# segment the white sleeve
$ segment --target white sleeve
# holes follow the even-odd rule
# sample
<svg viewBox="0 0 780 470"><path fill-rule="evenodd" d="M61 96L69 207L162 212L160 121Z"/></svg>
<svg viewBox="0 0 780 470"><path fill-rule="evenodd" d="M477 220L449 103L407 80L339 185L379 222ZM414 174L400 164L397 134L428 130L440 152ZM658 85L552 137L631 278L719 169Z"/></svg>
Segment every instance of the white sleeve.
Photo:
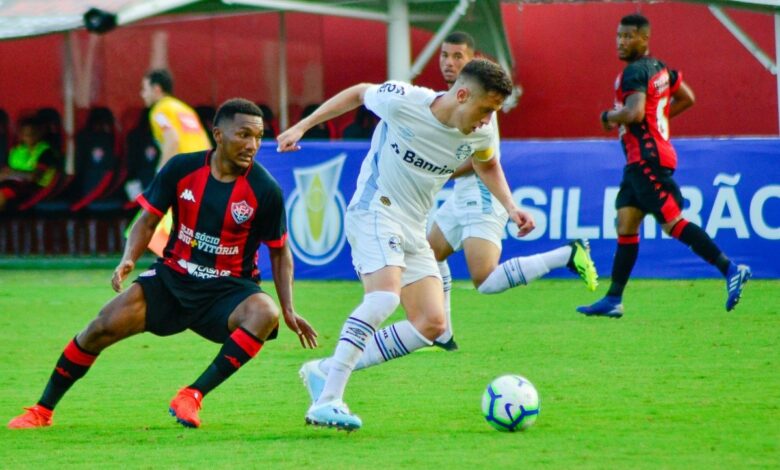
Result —
<svg viewBox="0 0 780 470"><path fill-rule="evenodd" d="M401 81L388 81L381 84L371 86L365 91L363 100L366 107L382 119L387 120L391 118L394 110L400 103L407 102L413 102L418 103L425 102L433 92L425 88L417 87Z"/></svg>

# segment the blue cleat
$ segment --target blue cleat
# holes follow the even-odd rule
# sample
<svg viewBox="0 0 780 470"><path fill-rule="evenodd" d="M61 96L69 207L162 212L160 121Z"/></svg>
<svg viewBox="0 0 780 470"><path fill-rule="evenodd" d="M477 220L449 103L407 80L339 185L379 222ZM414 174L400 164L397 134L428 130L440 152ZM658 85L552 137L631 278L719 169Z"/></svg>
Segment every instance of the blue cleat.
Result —
<svg viewBox="0 0 780 470"><path fill-rule="evenodd" d="M320 367L322 359L305 362L299 371L299 374L305 386L312 401L312 404L318 400L324 388L327 377Z"/></svg>
<svg viewBox="0 0 780 470"><path fill-rule="evenodd" d="M313 404L306 413L305 420L307 424L323 427L334 428L340 430L353 431L359 429L362 425L361 419L357 416L351 413L346 404L340 400L335 400L319 405Z"/></svg>
<svg viewBox="0 0 780 470"><path fill-rule="evenodd" d="M741 298L743 286L746 284L752 275L752 272L749 266L745 265L736 265L732 263L728 270L726 278L727 295L727 300L725 306L727 311L733 310Z"/></svg>
<svg viewBox="0 0 780 470"><path fill-rule="evenodd" d="M623 316L624 312L620 297L605 296L605 297L594 303L588 306L580 306L576 308L577 312L581 313L587 316L602 316L612 318L620 318Z"/></svg>

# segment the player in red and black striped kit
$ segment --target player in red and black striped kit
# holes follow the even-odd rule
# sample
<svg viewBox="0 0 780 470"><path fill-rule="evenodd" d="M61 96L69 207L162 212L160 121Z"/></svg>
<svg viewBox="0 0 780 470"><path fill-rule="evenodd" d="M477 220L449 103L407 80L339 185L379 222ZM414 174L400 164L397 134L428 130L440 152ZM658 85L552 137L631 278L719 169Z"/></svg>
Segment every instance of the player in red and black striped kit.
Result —
<svg viewBox="0 0 780 470"><path fill-rule="evenodd" d="M672 177L677 165L676 152L669 140L669 120L694 104L693 91L683 82L681 73L667 68L665 64L650 55L648 49L650 30L649 21L640 14L632 14L621 19L617 35L618 57L629 63L615 81L616 101L614 109L602 112L600 117L604 130L611 130L620 126L620 138L627 160L619 192L616 199L618 244L613 263L611 286L606 296L592 305L577 307L577 311L589 316L604 316L618 318L623 315L622 295L638 255L639 228L645 215L651 212L665 232L688 246L704 260L716 266L726 279L727 291L726 311L732 310L740 299L743 286L752 275L749 267L732 263L701 227L683 218L681 212L683 200L679 187Z"/></svg>
<svg viewBox="0 0 780 470"><path fill-rule="evenodd" d="M268 245L274 282L284 319L289 328L297 333L302 346L316 347L316 331L294 311L292 295L293 261L286 239L286 219L282 191L271 175L254 160L263 132L262 111L247 99L231 99L221 105L214 119L214 136L218 146L212 151L177 155L165 165L139 200L145 210L131 230L123 257L114 272L112 284L115 291L121 292L121 284L145 249L159 221L170 207L173 214L173 229L161 259L137 278L130 288L110 301L93 321L68 344L61 356L38 403L10 422L9 429L51 426L53 409L75 381L84 376L101 351L118 341L145 331L164 336L190 329L207 339L222 344L220 351L206 370L189 386L181 389L170 404L169 411L183 426L198 427L202 398L258 353L266 339L274 338L278 325L279 309L259 285L258 250L261 243Z"/></svg>

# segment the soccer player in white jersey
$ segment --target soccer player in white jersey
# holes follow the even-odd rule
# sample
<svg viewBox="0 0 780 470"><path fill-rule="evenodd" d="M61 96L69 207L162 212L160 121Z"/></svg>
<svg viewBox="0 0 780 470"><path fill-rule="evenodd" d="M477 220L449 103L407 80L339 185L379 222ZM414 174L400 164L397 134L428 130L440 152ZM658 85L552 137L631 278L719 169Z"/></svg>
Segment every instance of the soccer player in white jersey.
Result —
<svg viewBox="0 0 780 470"><path fill-rule="evenodd" d="M473 284L481 293L492 294L529 283L547 274L553 269L567 267L581 277L591 291L597 287L597 273L593 262L590 257L587 240L577 240L552 251L509 259L499 265L503 237L508 218L505 210L474 172L470 161L466 161L452 176L454 183L453 191L441 207L436 211L428 238L439 266L442 278L445 298L444 306L447 323L444 332L433 344L451 352L458 348L453 336L450 295L452 280L447 258L455 252L463 250ZM442 75L449 88L453 85L463 67L474 58L475 50L474 40L469 34L462 32L453 32L446 36L440 49L439 64ZM497 117L494 113L492 125L495 132L494 145L494 158L500 158Z"/></svg>
<svg viewBox="0 0 780 470"><path fill-rule="evenodd" d="M329 362L327 377L314 390L310 381L322 373L315 367L301 369L313 402L306 414L307 423L350 430L362 427L361 419L350 412L343 400L344 391L349 378L362 356L370 356L372 365L383 362L397 351L409 352L429 346L445 329L442 283L437 264L425 234L427 216L436 194L462 162L470 158L474 161L474 170L518 226L518 234L522 237L534 229L534 219L515 204L499 162L492 155L494 134L489 121L512 90L511 80L500 66L484 59L475 59L464 67L457 81L447 92L437 93L431 90L393 81L379 85L359 84L342 91L327 101L314 112L278 137L279 152L298 150L300 137L314 125L340 115L363 104L381 118L372 138L371 147L362 164L355 193L347 209L345 227L355 268L359 274L365 291L361 304L354 309L343 326L335 351ZM387 330L389 337L375 337L376 330L401 302L410 321Z"/></svg>

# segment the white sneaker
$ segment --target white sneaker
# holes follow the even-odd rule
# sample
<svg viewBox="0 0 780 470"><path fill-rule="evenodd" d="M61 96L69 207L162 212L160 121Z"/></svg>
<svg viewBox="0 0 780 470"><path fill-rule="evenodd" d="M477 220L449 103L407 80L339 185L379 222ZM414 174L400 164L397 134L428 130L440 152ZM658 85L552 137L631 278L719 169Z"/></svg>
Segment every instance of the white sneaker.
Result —
<svg viewBox="0 0 780 470"><path fill-rule="evenodd" d="M361 419L357 416L351 413L346 404L340 400L334 400L320 405L312 404L306 414L305 419L306 423L311 425L334 428L341 430L351 431L359 429L362 425Z"/></svg>

